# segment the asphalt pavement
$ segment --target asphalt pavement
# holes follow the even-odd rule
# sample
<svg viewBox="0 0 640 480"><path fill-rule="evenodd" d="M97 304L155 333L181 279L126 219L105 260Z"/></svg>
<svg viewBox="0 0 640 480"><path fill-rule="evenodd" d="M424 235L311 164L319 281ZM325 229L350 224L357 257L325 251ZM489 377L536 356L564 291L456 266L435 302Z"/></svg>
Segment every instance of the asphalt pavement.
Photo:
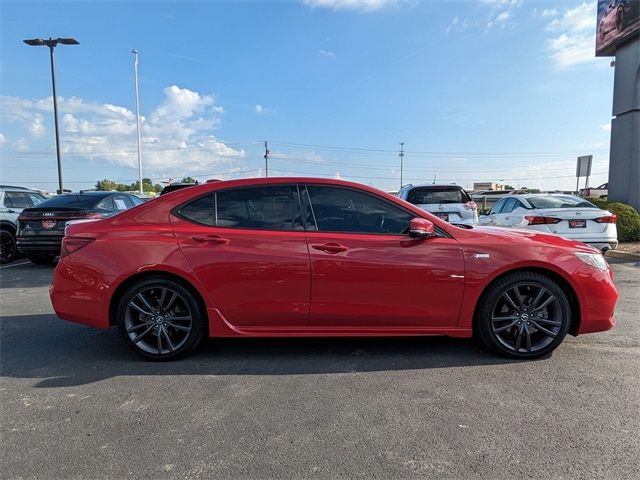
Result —
<svg viewBox="0 0 640 480"><path fill-rule="evenodd" d="M522 362L499 358L470 340L438 338L338 339L246 339L210 340L192 357L173 363L147 363L129 351L115 330L101 331L59 320L52 311L47 292L53 267L39 267L17 262L0 268L0 419L1 423L0 472L3 478L83 479L158 478L585 478L640 479L640 263L611 259L620 293L615 330L568 339L547 359Z"/></svg>

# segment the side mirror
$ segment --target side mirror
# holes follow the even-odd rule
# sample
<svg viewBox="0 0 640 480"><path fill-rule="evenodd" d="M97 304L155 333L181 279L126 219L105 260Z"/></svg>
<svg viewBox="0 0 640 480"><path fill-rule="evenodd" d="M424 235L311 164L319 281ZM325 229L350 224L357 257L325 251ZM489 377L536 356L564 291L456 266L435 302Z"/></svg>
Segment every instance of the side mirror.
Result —
<svg viewBox="0 0 640 480"><path fill-rule="evenodd" d="M409 236L413 238L420 239L425 239L434 236L434 224L430 221L423 218L418 217L411 220L409 226Z"/></svg>

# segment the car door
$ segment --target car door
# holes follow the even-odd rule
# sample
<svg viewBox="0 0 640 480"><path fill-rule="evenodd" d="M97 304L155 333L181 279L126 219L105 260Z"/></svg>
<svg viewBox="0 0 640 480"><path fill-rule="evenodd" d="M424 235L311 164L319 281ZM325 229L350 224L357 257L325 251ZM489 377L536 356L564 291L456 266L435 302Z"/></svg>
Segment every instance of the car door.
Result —
<svg viewBox="0 0 640 480"><path fill-rule="evenodd" d="M311 261L311 304L310 325L314 327L405 327L456 326L464 285L464 265L461 247L456 240L439 231L439 237L423 240L414 240L404 233L415 214L387 200L369 193L346 187L308 184L301 193L303 213L307 227L307 238Z"/></svg>
<svg viewBox="0 0 640 480"><path fill-rule="evenodd" d="M508 199L503 209L501 214L502 218L502 226L509 227L518 227L523 226L523 221L524 219L521 213L523 208L524 208L521 202L517 199L512 197ZM525 220L524 225L527 225Z"/></svg>
<svg viewBox="0 0 640 480"><path fill-rule="evenodd" d="M492 207L488 214L480 217L479 222L482 225L486 225L497 226L499 218L498 216L502 210L505 204L506 199L501 199Z"/></svg>
<svg viewBox="0 0 640 480"><path fill-rule="evenodd" d="M511 211L516 207L517 202L514 198L510 197L510 198L505 199L500 212L495 214L495 224L502 227L508 227L511 220Z"/></svg>
<svg viewBox="0 0 640 480"><path fill-rule="evenodd" d="M298 186L288 184L237 188L218 191L192 200L174 210L171 219L174 231L184 255L212 301L230 324L241 327L307 326L309 318L310 276L309 258L304 229L299 218Z"/></svg>

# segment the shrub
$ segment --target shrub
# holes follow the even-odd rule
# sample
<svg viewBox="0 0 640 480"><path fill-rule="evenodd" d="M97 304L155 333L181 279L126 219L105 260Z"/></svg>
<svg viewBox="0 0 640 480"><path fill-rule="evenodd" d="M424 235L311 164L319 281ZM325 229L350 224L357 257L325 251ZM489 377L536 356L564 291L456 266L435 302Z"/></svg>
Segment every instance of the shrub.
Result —
<svg viewBox="0 0 640 480"><path fill-rule="evenodd" d="M597 198L587 198L587 200L602 209L607 210L617 215L617 224L618 240L622 242L640 241L640 214L631 206L618 202L612 202Z"/></svg>

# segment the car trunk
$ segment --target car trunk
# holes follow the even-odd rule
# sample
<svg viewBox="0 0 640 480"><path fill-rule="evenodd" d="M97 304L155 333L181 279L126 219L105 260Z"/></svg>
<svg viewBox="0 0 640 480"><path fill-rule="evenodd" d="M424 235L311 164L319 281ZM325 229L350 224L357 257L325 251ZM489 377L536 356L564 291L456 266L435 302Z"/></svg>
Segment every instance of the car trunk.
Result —
<svg viewBox="0 0 640 480"><path fill-rule="evenodd" d="M21 214L19 218L19 228L22 235L38 234L39 235L63 235L66 224L72 220L95 218L101 215L85 208L59 207L54 208L44 208L40 209L36 208L25 209Z"/></svg>
<svg viewBox="0 0 640 480"><path fill-rule="evenodd" d="M549 224L551 231L557 234L580 234L603 233L606 229L608 224L594 221L607 215L603 210L595 208L556 208L554 209L543 209L537 210L535 216L553 218L557 218L561 220L558 224Z"/></svg>

